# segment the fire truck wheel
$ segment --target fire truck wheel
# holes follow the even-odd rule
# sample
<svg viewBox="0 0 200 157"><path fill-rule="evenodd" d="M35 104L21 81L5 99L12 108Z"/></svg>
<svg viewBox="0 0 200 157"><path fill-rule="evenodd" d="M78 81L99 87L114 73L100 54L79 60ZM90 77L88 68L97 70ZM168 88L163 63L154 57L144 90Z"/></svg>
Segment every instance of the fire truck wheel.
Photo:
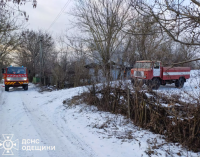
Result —
<svg viewBox="0 0 200 157"><path fill-rule="evenodd" d="M157 78L153 78L152 81L152 89L156 89L157 90L160 86L161 83L159 79Z"/></svg>
<svg viewBox="0 0 200 157"><path fill-rule="evenodd" d="M184 79L182 78L180 78L180 87L181 89L184 85Z"/></svg>
<svg viewBox="0 0 200 157"><path fill-rule="evenodd" d="M9 86L5 85L5 91L9 91Z"/></svg>
<svg viewBox="0 0 200 157"><path fill-rule="evenodd" d="M179 79L175 81L175 86L178 88L182 88L184 85L184 79L183 78L179 78Z"/></svg>
<svg viewBox="0 0 200 157"><path fill-rule="evenodd" d="M28 85L24 85L23 88L24 90L28 90Z"/></svg>

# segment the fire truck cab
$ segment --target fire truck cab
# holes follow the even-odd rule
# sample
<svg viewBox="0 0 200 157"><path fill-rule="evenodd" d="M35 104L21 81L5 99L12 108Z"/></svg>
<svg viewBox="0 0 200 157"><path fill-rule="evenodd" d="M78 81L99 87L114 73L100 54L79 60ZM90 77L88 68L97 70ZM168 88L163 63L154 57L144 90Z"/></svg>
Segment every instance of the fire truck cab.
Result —
<svg viewBox="0 0 200 157"><path fill-rule="evenodd" d="M159 85L164 85L174 83L177 88L182 88L184 85L184 81L185 83L187 78L188 80L190 77L190 67L163 67L161 61L153 61L147 60L143 60L141 61L137 61L135 64L133 69L131 69L131 80L133 84L135 84L137 80L142 80L139 82L145 83L145 84L153 89L157 89L161 86Z"/></svg>
<svg viewBox="0 0 200 157"><path fill-rule="evenodd" d="M3 77L4 79L5 91L9 91L9 87L17 87L22 86L24 90L28 90L28 82L29 84L28 75L27 68L25 67L15 67L9 66L11 67L3 68L2 71ZM30 74L30 71L29 72Z"/></svg>

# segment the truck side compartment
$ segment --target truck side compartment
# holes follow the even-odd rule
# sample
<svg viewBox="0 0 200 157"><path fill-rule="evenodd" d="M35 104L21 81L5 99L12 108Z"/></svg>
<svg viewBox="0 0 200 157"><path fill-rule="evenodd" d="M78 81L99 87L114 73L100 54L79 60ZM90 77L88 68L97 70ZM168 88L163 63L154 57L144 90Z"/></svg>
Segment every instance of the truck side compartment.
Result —
<svg viewBox="0 0 200 157"><path fill-rule="evenodd" d="M190 67L176 67L170 68L172 67L163 67L162 80L176 80L180 78L181 77L186 78L184 79L189 79L190 77Z"/></svg>

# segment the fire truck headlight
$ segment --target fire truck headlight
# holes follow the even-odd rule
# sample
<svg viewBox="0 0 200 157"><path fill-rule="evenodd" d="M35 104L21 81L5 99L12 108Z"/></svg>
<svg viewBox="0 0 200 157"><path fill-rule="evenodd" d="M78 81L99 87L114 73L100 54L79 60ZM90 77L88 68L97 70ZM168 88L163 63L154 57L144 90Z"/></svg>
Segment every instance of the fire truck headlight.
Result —
<svg viewBox="0 0 200 157"><path fill-rule="evenodd" d="M12 79L8 78L6 79L9 81Z"/></svg>
<svg viewBox="0 0 200 157"><path fill-rule="evenodd" d="M28 80L26 79L28 78L24 78L24 81Z"/></svg>

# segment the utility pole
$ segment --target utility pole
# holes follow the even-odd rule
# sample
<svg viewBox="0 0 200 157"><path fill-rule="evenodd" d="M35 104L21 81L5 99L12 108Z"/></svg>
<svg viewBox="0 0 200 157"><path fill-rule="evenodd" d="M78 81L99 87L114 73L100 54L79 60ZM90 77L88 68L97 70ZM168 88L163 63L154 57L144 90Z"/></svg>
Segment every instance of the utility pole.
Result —
<svg viewBox="0 0 200 157"><path fill-rule="evenodd" d="M40 43L39 41L40 45L40 83L42 86L42 70L43 66L42 68L43 64L43 58L42 45L42 37L40 37Z"/></svg>

